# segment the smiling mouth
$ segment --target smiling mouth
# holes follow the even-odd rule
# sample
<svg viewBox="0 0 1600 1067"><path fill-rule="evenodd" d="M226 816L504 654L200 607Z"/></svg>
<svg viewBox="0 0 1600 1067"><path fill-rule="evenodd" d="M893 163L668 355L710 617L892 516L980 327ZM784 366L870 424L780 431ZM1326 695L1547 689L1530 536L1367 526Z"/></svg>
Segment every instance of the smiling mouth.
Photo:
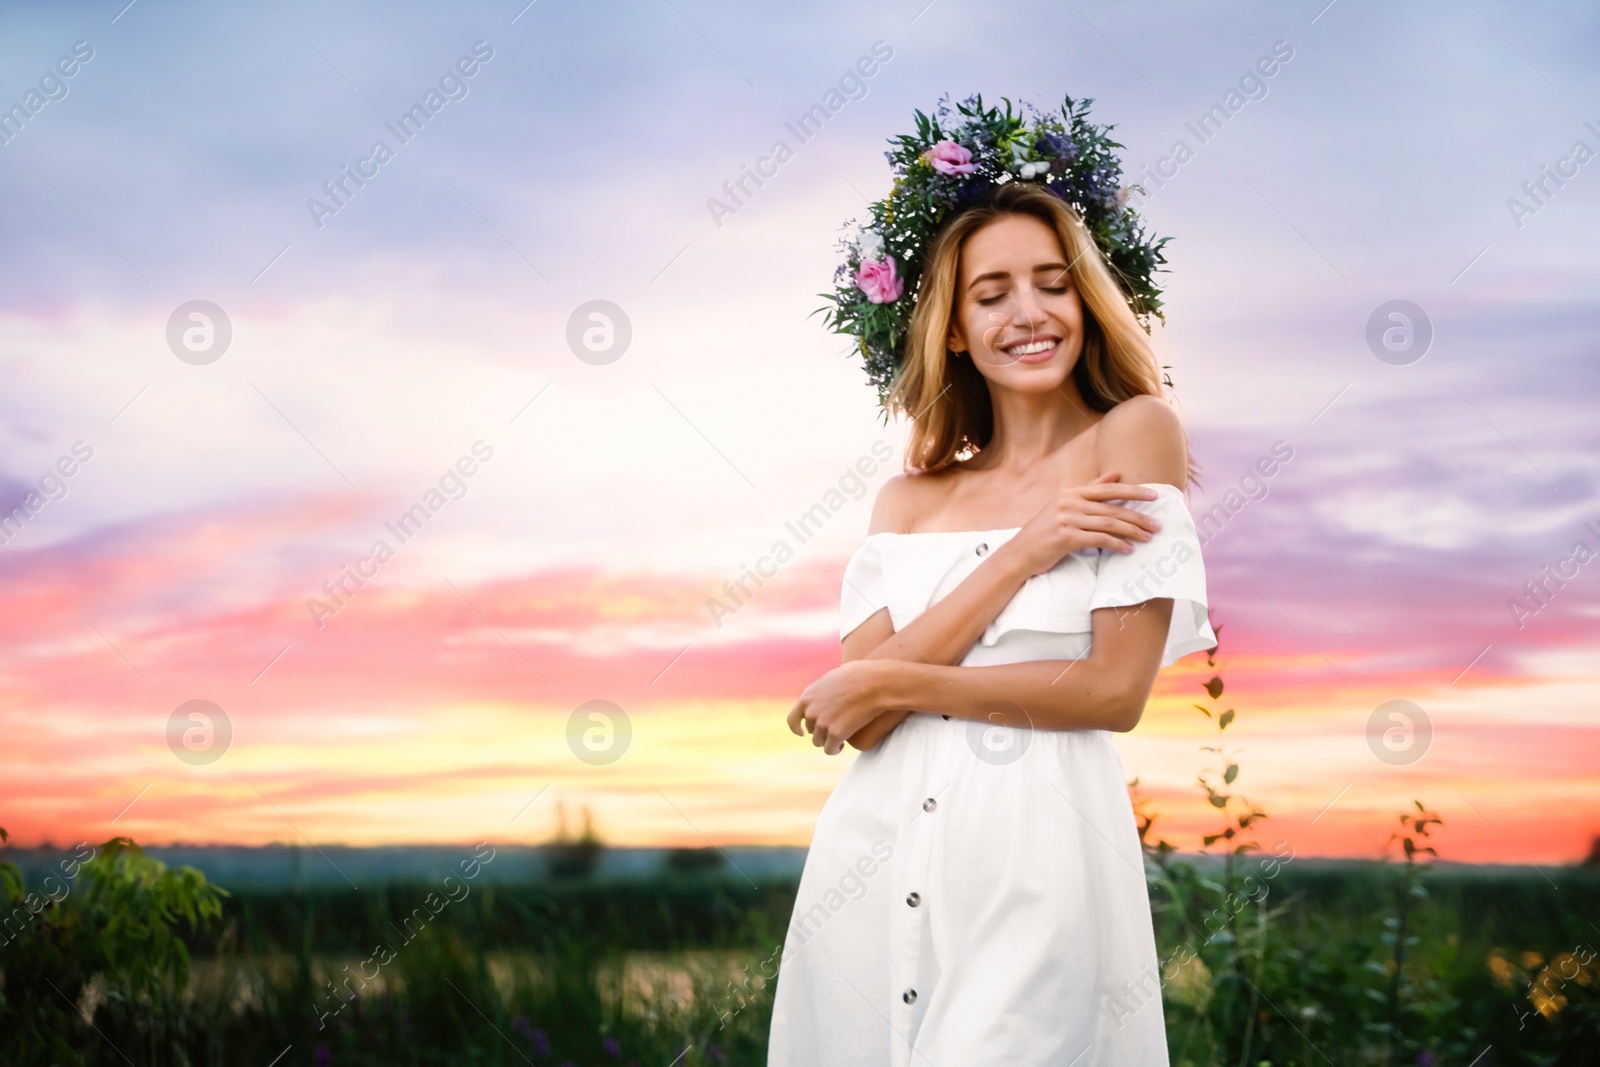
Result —
<svg viewBox="0 0 1600 1067"><path fill-rule="evenodd" d="M1055 337L1041 337L999 346L997 351L1016 361L1025 363L1042 362L1053 356L1060 343L1060 339Z"/></svg>

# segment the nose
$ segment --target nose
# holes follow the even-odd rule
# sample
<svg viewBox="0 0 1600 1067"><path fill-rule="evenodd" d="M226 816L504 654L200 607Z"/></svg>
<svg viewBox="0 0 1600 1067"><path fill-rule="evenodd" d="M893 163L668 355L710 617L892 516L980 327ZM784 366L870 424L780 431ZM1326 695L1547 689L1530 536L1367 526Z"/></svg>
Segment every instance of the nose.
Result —
<svg viewBox="0 0 1600 1067"><path fill-rule="evenodd" d="M1038 295L1031 286L1021 286L1010 291L1000 305L989 310L988 317L990 325L985 332L985 343L992 352L1008 333L1030 333L1043 323L1045 314Z"/></svg>

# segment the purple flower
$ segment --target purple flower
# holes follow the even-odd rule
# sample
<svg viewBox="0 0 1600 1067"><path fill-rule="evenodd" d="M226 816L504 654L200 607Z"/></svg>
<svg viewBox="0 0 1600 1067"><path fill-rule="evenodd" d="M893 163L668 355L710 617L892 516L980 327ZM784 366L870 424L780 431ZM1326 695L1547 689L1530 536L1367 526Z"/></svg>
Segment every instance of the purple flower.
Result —
<svg viewBox="0 0 1600 1067"><path fill-rule="evenodd" d="M719 1063L726 1062L726 1055L719 1045L713 1044L709 1046L708 1051L710 1058Z"/></svg>
<svg viewBox="0 0 1600 1067"><path fill-rule="evenodd" d="M923 154L923 158L939 173L953 175L971 174L977 170L977 165L971 162L972 154L968 149L953 141L945 140L935 144Z"/></svg>
<svg viewBox="0 0 1600 1067"><path fill-rule="evenodd" d="M621 1049L620 1044L614 1037L606 1036L602 1042L602 1050L607 1057L612 1058L619 1058L621 1054Z"/></svg>
<svg viewBox="0 0 1600 1067"><path fill-rule="evenodd" d="M547 1033L541 1029L534 1029L529 1037L534 1054L539 1057L546 1057L551 1053Z"/></svg>
<svg viewBox="0 0 1600 1067"><path fill-rule="evenodd" d="M330 1046L324 1043L319 1043L315 1046L313 1062L314 1067L330 1067L332 1060L332 1054Z"/></svg>
<svg viewBox="0 0 1600 1067"><path fill-rule="evenodd" d="M1418 1053L1416 1062L1418 1067L1437 1067L1438 1060L1431 1051L1423 1050Z"/></svg>
<svg viewBox="0 0 1600 1067"><path fill-rule="evenodd" d="M1060 159L1069 164L1075 161L1078 153L1078 146L1068 137L1059 133L1052 132L1041 135L1035 142L1035 151L1041 155Z"/></svg>

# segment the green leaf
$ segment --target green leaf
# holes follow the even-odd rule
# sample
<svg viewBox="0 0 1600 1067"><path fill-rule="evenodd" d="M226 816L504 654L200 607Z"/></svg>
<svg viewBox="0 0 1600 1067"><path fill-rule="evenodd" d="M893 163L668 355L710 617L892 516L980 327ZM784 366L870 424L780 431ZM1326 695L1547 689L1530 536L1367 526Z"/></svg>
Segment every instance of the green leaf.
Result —
<svg viewBox="0 0 1600 1067"><path fill-rule="evenodd" d="M1230 763L1227 767L1224 776L1224 780L1225 784L1232 784L1235 780L1239 771L1239 766L1235 763Z"/></svg>
<svg viewBox="0 0 1600 1067"><path fill-rule="evenodd" d="M1226 729L1228 725L1232 722L1235 716L1235 709L1228 709L1221 714L1218 721L1219 729Z"/></svg>
<svg viewBox="0 0 1600 1067"><path fill-rule="evenodd" d="M1209 718L1211 717L1211 711L1207 708L1198 704L1194 704L1193 707L1200 711Z"/></svg>

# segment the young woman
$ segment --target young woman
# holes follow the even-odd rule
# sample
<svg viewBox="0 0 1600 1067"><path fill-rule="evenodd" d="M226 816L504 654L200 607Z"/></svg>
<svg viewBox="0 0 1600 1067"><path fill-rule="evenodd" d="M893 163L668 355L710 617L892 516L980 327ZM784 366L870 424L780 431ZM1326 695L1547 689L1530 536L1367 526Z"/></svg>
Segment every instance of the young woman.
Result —
<svg viewBox="0 0 1600 1067"><path fill-rule="evenodd" d="M861 751L821 811L804 869L775 992L768 1062L775 1065L1167 1065L1159 974L1140 847L1122 766L1108 736L1137 726L1159 667L1212 645L1197 534L1183 498L1189 466L1181 423L1165 399L1150 344L1081 219L1060 197L1032 182L1014 181L951 217L932 240L893 397L912 416L907 470L880 488L866 541L847 564L841 604L842 664L804 689L787 722L831 755L847 744Z"/></svg>

